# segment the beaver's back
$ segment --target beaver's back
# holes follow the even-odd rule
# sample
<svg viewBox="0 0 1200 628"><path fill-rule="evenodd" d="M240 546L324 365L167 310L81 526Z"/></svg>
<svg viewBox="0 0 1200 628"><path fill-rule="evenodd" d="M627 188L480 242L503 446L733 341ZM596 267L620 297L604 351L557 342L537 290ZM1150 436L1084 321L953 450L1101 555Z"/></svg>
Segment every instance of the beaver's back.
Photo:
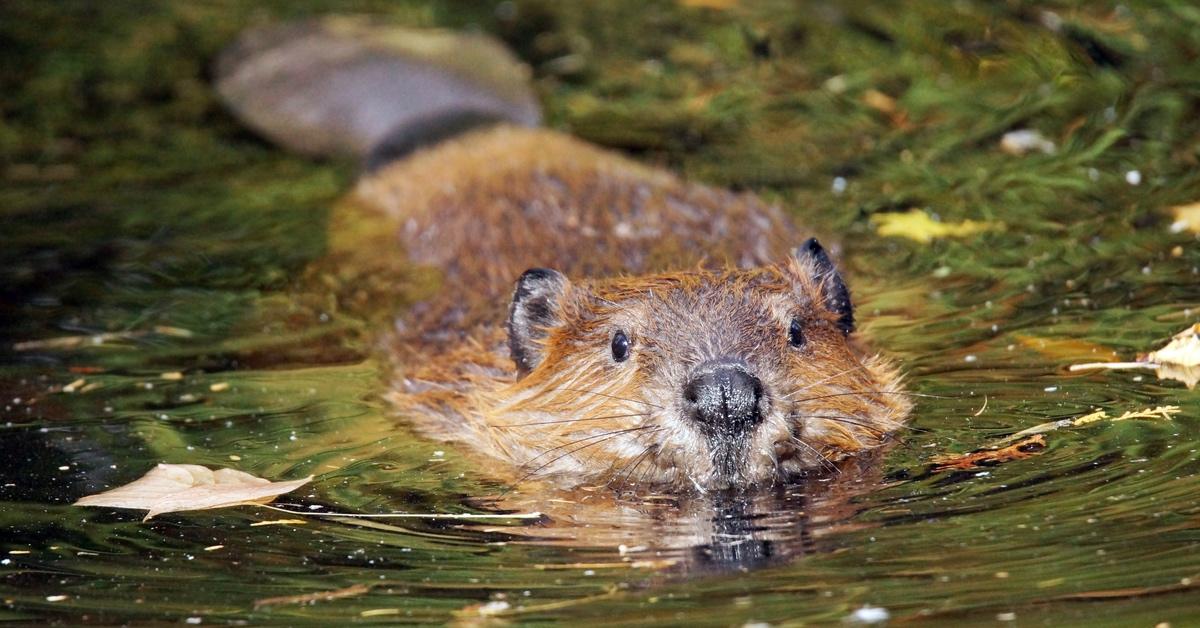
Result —
<svg viewBox="0 0 1200 628"><path fill-rule="evenodd" d="M492 319L505 307L515 278L530 267L554 267L575 278L633 275L700 266L749 268L777 261L798 241L796 231L780 210L752 196L683 182L669 173L647 167L553 131L505 126L470 133L414 154L363 178L356 191L360 200L389 214L390 223L400 225L400 241L413 262L442 269L446 299L427 326L466 328L486 317Z"/></svg>

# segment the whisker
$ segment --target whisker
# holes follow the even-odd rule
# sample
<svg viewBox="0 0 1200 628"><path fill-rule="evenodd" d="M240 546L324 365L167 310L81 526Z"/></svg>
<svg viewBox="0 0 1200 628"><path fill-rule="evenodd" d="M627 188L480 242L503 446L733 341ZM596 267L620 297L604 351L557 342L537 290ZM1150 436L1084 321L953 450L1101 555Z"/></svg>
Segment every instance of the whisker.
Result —
<svg viewBox="0 0 1200 628"><path fill-rule="evenodd" d="M861 363L853 367L841 371L823 379L810 383L794 391L790 394L794 394L824 383L841 376L857 370L866 369Z"/></svg>
<svg viewBox="0 0 1200 628"><path fill-rule="evenodd" d="M885 429L855 420L858 417L851 417L839 415L796 414L785 415L785 418L816 418L834 421L857 426L883 434L885 434L891 430ZM918 432L932 433L930 430L909 425L896 425L893 429L905 429Z"/></svg>
<svg viewBox="0 0 1200 628"><path fill-rule="evenodd" d="M649 464L639 477L637 481L634 485L635 487L642 485L643 481L645 478L646 474L650 472L654 468L655 464ZM643 460L643 462L651 459L648 457ZM638 463L638 467L640 467L642 463ZM636 466L633 471L636 472L637 468Z"/></svg>
<svg viewBox="0 0 1200 628"><path fill-rule="evenodd" d="M594 449L590 452L588 452L587 456L582 460L581 465L584 468L589 468L592 460L600 450L598 449Z"/></svg>
<svg viewBox="0 0 1200 628"><path fill-rule="evenodd" d="M518 484L535 475L543 469L550 465L567 456L582 450L605 442L623 433L647 429L660 430L664 428L656 426L640 426L642 427L632 428L605 433L593 438L598 438L601 440L595 440L563 453L550 460L522 476L517 482ZM562 446L547 451L537 457L549 452L562 447ZM578 442L589 439L580 439ZM526 465L533 461L530 460Z"/></svg>
<svg viewBox="0 0 1200 628"><path fill-rule="evenodd" d="M872 394L879 395L887 394L906 395L916 397L942 399L953 399L958 397L953 397L902 391L892 391L867 390L863 391L858 391L839 393L834 393L798 399L792 399L788 396L782 396L781 399L797 403L836 397L847 396L864 396Z"/></svg>
<svg viewBox="0 0 1200 628"><path fill-rule="evenodd" d="M638 455L624 464L621 469L612 475L610 480L609 485L623 474L626 474L635 464L639 462L642 457L648 454L653 445L653 444L645 446Z"/></svg>
<svg viewBox="0 0 1200 628"><path fill-rule="evenodd" d="M831 470L838 474L842 473L840 468L839 468L818 450L797 437L794 436L789 439L790 442L803 446L816 455L821 462Z"/></svg>
<svg viewBox="0 0 1200 628"><path fill-rule="evenodd" d="M791 415L786 418L816 418L859 427L869 432L874 436L878 437L886 435L889 431L878 427L854 420L850 417L845 417L834 415Z"/></svg>
<svg viewBox="0 0 1200 628"><path fill-rule="evenodd" d="M649 413L639 413L621 414L584 418L532 422L511 424L489 424L490 427L497 428L507 428L569 423L578 422L588 422L592 421L649 416Z"/></svg>
<svg viewBox="0 0 1200 628"><path fill-rule="evenodd" d="M549 392L561 391L574 392L584 394L590 394L626 402L643 404L661 410L665 408L647 401L622 397L610 394L590 390L561 387L549 389Z"/></svg>
<svg viewBox="0 0 1200 628"><path fill-rule="evenodd" d="M619 479L622 474L626 475L625 480L618 484L618 488L627 483L629 479L648 455L656 446L654 443L645 447L640 454L624 466L621 471L614 475L612 480L609 481L609 486Z"/></svg>
<svg viewBox="0 0 1200 628"><path fill-rule="evenodd" d="M557 450L587 441L628 432L649 428L655 426L639 426L637 427L627 428L609 431L577 439L551 448L544 451L522 464L519 468L524 468L538 459Z"/></svg>

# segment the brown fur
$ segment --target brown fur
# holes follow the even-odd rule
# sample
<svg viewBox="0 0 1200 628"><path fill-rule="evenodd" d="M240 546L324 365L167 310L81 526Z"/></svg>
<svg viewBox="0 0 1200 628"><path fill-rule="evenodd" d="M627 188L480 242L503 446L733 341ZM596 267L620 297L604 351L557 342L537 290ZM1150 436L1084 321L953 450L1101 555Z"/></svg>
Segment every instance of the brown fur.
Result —
<svg viewBox="0 0 1200 628"><path fill-rule="evenodd" d="M551 131L501 127L464 136L402 160L362 180L356 193L365 204L381 209L400 230L402 243L412 261L441 269L444 290L404 317L392 342L398 370L392 400L426 435L458 441L511 465L514 477L553 477L566 484L599 483L704 488L768 483L790 474L816 470L884 442L911 409L892 366L880 358L867 356L837 326L837 315L824 304L825 277L811 261L788 254L803 238L779 210L751 196L683 183L667 173L645 167ZM709 358L733 355L751 365L766 388L769 407L763 423L738 450L745 461L732 473L719 473L702 436L682 417L678 398L689 369ZM545 330L541 363L520 378L509 355L503 323L514 281L527 267L555 267L572 279L556 305L562 323ZM633 347L631 358L618 364L608 350L615 329L627 332ZM793 316L803 321L807 343L799 348L789 346L786 331Z"/></svg>

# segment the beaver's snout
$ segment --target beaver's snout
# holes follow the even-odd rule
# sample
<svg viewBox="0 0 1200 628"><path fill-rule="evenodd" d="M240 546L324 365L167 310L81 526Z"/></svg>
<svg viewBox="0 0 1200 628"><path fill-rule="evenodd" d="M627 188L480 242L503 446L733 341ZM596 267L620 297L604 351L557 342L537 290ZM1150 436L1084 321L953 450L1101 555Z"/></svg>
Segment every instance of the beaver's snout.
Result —
<svg viewBox="0 0 1200 628"><path fill-rule="evenodd" d="M703 432L710 437L738 435L748 432L762 421L761 401L764 393L763 383L740 362L728 360L713 360L700 365L694 372L684 387L683 396L685 407Z"/></svg>

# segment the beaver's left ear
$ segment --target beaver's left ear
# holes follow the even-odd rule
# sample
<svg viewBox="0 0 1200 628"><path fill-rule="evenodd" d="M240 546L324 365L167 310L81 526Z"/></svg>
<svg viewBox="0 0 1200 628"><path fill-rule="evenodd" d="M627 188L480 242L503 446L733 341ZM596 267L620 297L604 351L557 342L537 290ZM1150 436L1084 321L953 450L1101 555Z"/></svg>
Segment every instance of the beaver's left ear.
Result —
<svg viewBox="0 0 1200 628"><path fill-rule="evenodd" d="M855 328L853 308L848 288L827 254L816 238L811 238L792 251L793 270L801 282L821 296L824 306L838 315L837 326L848 336Z"/></svg>
<svg viewBox="0 0 1200 628"><path fill-rule="evenodd" d="M516 283L509 311L508 328L510 353L521 377L530 372L542 361L545 351L544 343L551 331L562 322L562 299L570 285L566 277L558 271L544 268L533 268L523 273Z"/></svg>

